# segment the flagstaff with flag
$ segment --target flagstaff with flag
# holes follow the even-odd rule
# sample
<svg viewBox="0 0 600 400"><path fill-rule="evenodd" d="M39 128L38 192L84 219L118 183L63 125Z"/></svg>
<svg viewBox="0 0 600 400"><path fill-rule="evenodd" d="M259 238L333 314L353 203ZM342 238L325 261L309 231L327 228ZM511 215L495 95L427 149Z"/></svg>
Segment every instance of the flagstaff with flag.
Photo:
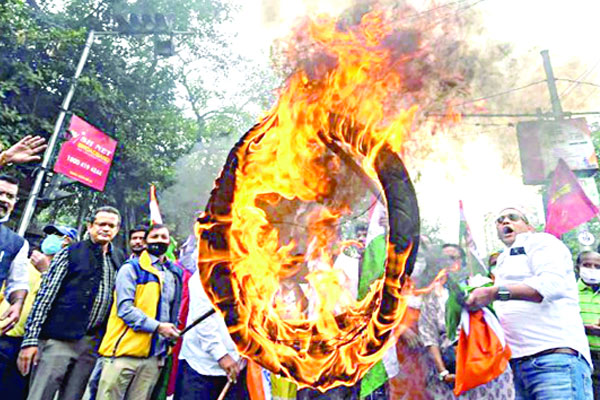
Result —
<svg viewBox="0 0 600 400"><path fill-rule="evenodd" d="M473 276L477 274L487 274L487 270L484 265L485 265L481 260L469 226L466 219L462 200L459 200L460 225L459 228L459 246L465 251L466 257L466 266L470 276Z"/></svg>
<svg viewBox="0 0 600 400"><path fill-rule="evenodd" d="M382 223L386 218L387 211L385 205L379 201L375 201L375 207L372 208L370 218L364 252L360 264L360 271L358 283L358 301L362 300L366 296L370 289L371 284L384 275L387 252L387 247L386 228ZM391 378L399 373L399 364L396 352L395 346L391 346L384 355L383 359L374 365L363 378L361 382L360 393L361 398L367 397L376 390L381 387Z"/></svg>
<svg viewBox="0 0 600 400"><path fill-rule="evenodd" d="M151 225L159 224L163 224L162 216L161 215L157 198L156 193L156 189L154 185L150 185L150 198L149 202L150 220Z"/></svg>
<svg viewBox="0 0 600 400"><path fill-rule="evenodd" d="M150 225L163 224L163 221L158 202L155 185L150 185L149 203ZM178 259L175 254L177 247L177 243L174 237L171 237L170 245L166 253L167 258L174 262Z"/></svg>

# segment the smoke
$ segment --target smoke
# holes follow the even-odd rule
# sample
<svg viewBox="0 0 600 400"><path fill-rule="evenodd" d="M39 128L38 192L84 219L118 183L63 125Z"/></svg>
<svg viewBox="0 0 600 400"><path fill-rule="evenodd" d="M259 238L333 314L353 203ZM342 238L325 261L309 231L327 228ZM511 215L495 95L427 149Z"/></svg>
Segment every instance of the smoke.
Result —
<svg viewBox="0 0 600 400"><path fill-rule="evenodd" d="M539 187L522 185L519 150L516 138L515 118L464 118L460 123L443 131L425 129L407 139L405 148L411 159L405 158L418 192L424 223L439 225L441 238L454 243L458 235L458 200L463 199L467 215L480 248L491 249L499 246L486 226L489 214L508 203L528 203L543 215ZM536 113L538 108L545 112L550 110L548 91L544 82L518 90L509 91L545 79L539 48L516 48L513 44L492 38L487 30L487 23L480 9L485 3L470 7L472 2L414 2L389 0L376 2L390 10L413 6L413 11L404 23L408 26L426 26L446 32L445 40L431 44L432 64L446 75L434 80L438 85L420 105L422 112L445 114L449 100L455 111L466 113ZM213 141L200 144L178 164L177 183L165 192L161 207L176 224L179 233L186 234L190 231L195 211L202 209L233 139L220 138ZM356 22L373 2L344 0L323 2L312 0L300 0L292 2L277 0L261 0L262 26L283 36L302 15L325 12L340 15L340 23L348 25ZM564 110L575 111L593 110L600 99L600 88L560 79L557 83ZM600 68L593 69L594 65L576 60L562 61L552 53L556 78L596 82L600 80ZM276 41L272 49L275 70L284 75L294 66L281 64L282 41ZM422 70L414 69L412 85L421 85ZM202 160L202 154L208 155L211 160ZM439 96L440 87L445 91L444 96ZM411 41L401 40L404 46Z"/></svg>
<svg viewBox="0 0 600 400"><path fill-rule="evenodd" d="M227 155L237 139L232 135L209 138L202 138L200 142L195 145L191 152L176 162L176 183L169 187L161 193L161 199L160 208L170 225L174 225L176 234L180 237L187 237L192 232L197 213L204 209L216 178L224 165Z"/></svg>

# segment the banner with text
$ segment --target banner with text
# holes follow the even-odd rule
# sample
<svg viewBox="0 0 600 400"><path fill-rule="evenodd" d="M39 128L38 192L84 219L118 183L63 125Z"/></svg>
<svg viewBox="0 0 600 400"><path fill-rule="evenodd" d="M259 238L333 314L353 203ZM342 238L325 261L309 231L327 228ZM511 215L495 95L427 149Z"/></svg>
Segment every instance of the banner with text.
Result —
<svg viewBox="0 0 600 400"><path fill-rule="evenodd" d="M73 115L68 129L71 133L72 137L62 145L56 162L54 166L54 171L63 174L96 190L103 191L105 186L115 152L117 141L111 138L100 130L79 117Z"/></svg>
<svg viewBox="0 0 600 400"><path fill-rule="evenodd" d="M569 168L579 176L591 176L597 171L599 166L589 128L585 118L578 118L553 121L525 121L517 123L517 133L524 183L530 185L545 184L549 181L549 177L555 169L559 159L563 159Z"/></svg>

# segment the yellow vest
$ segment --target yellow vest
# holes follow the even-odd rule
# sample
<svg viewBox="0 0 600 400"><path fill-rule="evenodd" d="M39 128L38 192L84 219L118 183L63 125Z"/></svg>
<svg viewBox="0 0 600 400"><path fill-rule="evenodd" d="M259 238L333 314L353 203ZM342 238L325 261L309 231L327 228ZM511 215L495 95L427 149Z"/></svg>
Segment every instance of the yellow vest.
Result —
<svg viewBox="0 0 600 400"><path fill-rule="evenodd" d="M148 357L152 346L156 344L156 337L157 333L137 332L128 326L117 314L117 300L115 291L106 331L99 349L99 354L105 357L118 357L122 356L141 357ZM156 319L161 294L162 280L160 272L153 266L149 255L145 250L137 260L133 259L127 262L134 266L138 277L134 301L133 305L150 318Z"/></svg>

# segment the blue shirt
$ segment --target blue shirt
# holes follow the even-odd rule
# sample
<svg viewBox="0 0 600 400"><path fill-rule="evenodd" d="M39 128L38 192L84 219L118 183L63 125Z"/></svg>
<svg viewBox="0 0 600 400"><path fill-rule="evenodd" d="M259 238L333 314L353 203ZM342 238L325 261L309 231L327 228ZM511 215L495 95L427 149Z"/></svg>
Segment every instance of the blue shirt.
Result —
<svg viewBox="0 0 600 400"><path fill-rule="evenodd" d="M117 298L117 314L132 330L154 333L161 322L171 322L171 314L179 312L173 309L175 302L175 278L172 272L162 265L157 257L150 255L153 267L160 271L162 275L162 280L160 304L160 314L157 319L149 317L134 305L137 275L133 265L126 263L119 270L117 274L115 287ZM166 355L168 348L168 340L159 335L158 344L149 356Z"/></svg>

